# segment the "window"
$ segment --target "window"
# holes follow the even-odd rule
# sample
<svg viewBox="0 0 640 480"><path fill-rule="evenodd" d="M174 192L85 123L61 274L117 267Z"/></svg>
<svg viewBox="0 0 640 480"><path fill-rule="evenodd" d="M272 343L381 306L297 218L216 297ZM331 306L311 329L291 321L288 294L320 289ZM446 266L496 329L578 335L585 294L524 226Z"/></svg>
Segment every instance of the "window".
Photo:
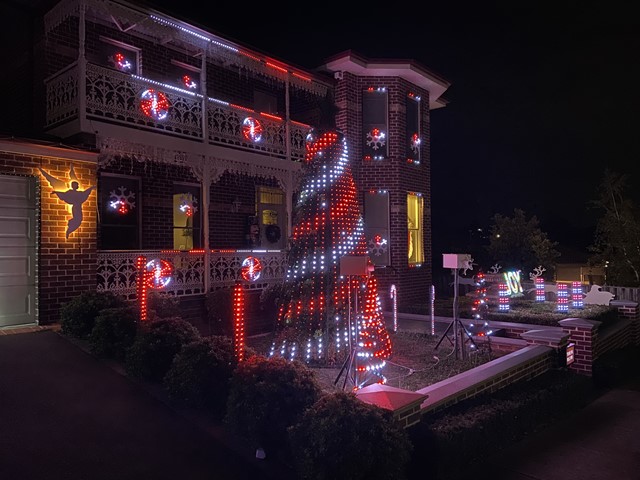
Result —
<svg viewBox="0 0 640 480"><path fill-rule="evenodd" d="M126 44L106 37L100 36L100 41L98 46L97 57L92 60L99 64L125 73L134 74L139 74L139 55L140 49L131 45Z"/></svg>
<svg viewBox="0 0 640 480"><path fill-rule="evenodd" d="M259 186L257 189L257 210L258 222L260 233L260 240L257 245L268 249L278 249L283 248L286 237L286 207L284 199L284 192L278 188Z"/></svg>
<svg viewBox="0 0 640 480"><path fill-rule="evenodd" d="M196 93L201 93L200 82L200 68L175 60L171 60L171 65L168 69L169 83L173 84L182 89Z"/></svg>
<svg viewBox="0 0 640 480"><path fill-rule="evenodd" d="M201 229L201 218L200 189L199 185L181 184L175 183L173 190L173 226L174 250L189 250L197 248L202 248Z"/></svg>
<svg viewBox="0 0 640 480"><path fill-rule="evenodd" d="M140 178L131 176L102 174L99 180L99 200L100 248L106 250L132 250L140 248Z"/></svg>
<svg viewBox="0 0 640 480"><path fill-rule="evenodd" d="M362 132L364 160L381 160L387 158L388 154L388 100L386 88L382 87L375 88L371 87L363 92L363 132Z"/></svg>
<svg viewBox="0 0 640 480"><path fill-rule="evenodd" d="M422 142L420 130L420 97L411 94L407 97L406 110L406 152L408 164L409 163L419 164L421 157L421 146Z"/></svg>
<svg viewBox="0 0 640 480"><path fill-rule="evenodd" d="M271 114L278 114L278 103L276 95L274 94L258 90L254 90L254 109L259 112L263 112Z"/></svg>
<svg viewBox="0 0 640 480"><path fill-rule="evenodd" d="M407 196L407 213L408 235L408 257L409 265L418 265L423 263L424 259L423 230L423 198L421 194L417 193L409 192Z"/></svg>
<svg viewBox="0 0 640 480"><path fill-rule="evenodd" d="M389 251L390 247L389 236L389 195L387 191L371 191L364 194L364 227L365 235L368 245L368 253L372 262L376 266L385 266L390 265L390 258Z"/></svg>

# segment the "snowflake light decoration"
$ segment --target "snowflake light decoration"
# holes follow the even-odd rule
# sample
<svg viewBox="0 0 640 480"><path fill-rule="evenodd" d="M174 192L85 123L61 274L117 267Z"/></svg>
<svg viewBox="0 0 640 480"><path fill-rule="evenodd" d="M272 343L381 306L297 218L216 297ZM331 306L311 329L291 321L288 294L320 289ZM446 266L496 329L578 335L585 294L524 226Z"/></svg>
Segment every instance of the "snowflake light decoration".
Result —
<svg viewBox="0 0 640 480"><path fill-rule="evenodd" d="M169 109L169 101L164 93L152 89L148 89L141 94L140 107L144 114L149 117L159 120L163 120L167 117Z"/></svg>
<svg viewBox="0 0 640 480"><path fill-rule="evenodd" d="M109 57L109 62L117 69L124 72L128 72L132 69L132 65L128 59L122 53L118 52Z"/></svg>
<svg viewBox="0 0 640 480"><path fill-rule="evenodd" d="M411 138L411 149L413 153L417 155L419 153L419 149L421 144L421 140L418 134L414 133Z"/></svg>
<svg viewBox="0 0 640 480"><path fill-rule="evenodd" d="M242 131L244 138L255 143L261 141L263 128L260 122L256 119L252 117L246 117L243 122Z"/></svg>
<svg viewBox="0 0 640 480"><path fill-rule="evenodd" d="M367 139L366 144L374 150L378 150L386 144L386 137L385 133L381 131L377 128L373 128L370 132L367 133Z"/></svg>
<svg viewBox="0 0 640 480"><path fill-rule="evenodd" d="M197 205L197 199L190 194L186 195L181 195L179 210L189 217L192 217L194 213L198 211Z"/></svg>
<svg viewBox="0 0 640 480"><path fill-rule="evenodd" d="M382 238L382 235L377 234L371 239L370 239L368 243L369 247L368 252L376 256L380 256L386 252L388 248L388 243L386 239Z"/></svg>
<svg viewBox="0 0 640 480"><path fill-rule="evenodd" d="M135 193L130 191L124 186L118 187L118 193L116 190L112 190L110 193L109 207L114 210L123 215L127 214L127 213L135 208Z"/></svg>

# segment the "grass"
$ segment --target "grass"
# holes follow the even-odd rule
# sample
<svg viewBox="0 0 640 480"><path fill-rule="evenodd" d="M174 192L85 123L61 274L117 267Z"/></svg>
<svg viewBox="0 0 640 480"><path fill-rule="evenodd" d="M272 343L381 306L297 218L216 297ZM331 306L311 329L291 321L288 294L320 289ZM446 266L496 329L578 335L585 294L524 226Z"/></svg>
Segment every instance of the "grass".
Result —
<svg viewBox="0 0 640 480"><path fill-rule="evenodd" d="M408 332L392 333L393 352L383 372L387 380L387 385L414 391L435 383L480 365L498 357L499 355L486 349L471 351L466 359L456 359L451 342L444 338L437 349L435 347L441 337L427 334ZM339 377L340 367L311 368L324 392L328 393L341 390L344 384L344 373ZM267 355L271 346L272 338L271 334L248 337L246 341L247 345L261 355Z"/></svg>

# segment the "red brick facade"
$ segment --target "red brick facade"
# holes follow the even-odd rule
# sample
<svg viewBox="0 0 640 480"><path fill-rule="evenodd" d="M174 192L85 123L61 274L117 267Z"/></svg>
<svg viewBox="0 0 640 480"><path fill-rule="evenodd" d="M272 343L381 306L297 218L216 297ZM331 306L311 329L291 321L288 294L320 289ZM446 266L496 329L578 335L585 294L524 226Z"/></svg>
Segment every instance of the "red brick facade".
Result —
<svg viewBox="0 0 640 480"><path fill-rule="evenodd" d="M96 289L96 193L92 192L82 207L83 219L81 226L66 239L65 234L70 216L67 205L52 194L53 189L39 171L38 166L58 179L67 179L72 165L82 189L96 185L96 164L86 161L65 159L65 150L56 148L60 152L53 156L17 153L0 149L0 174L7 175L33 176L37 179L39 202L39 229L37 271L37 316L39 324L47 324L55 322L59 319L59 306L83 291Z"/></svg>

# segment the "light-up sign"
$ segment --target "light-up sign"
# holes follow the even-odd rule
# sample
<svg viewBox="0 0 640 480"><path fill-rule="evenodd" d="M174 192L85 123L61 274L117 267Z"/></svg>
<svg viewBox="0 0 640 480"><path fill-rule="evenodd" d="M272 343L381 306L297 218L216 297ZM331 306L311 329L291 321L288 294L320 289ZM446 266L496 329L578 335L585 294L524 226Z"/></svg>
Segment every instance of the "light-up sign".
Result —
<svg viewBox="0 0 640 480"><path fill-rule="evenodd" d="M504 281L507 287L507 295L511 296L523 293L523 289L521 285L520 275L521 271L519 270L517 271L511 271L503 273Z"/></svg>
<svg viewBox="0 0 640 480"><path fill-rule="evenodd" d="M575 343L570 343L567 345L566 352L566 364L567 366L573 363L575 359Z"/></svg>

